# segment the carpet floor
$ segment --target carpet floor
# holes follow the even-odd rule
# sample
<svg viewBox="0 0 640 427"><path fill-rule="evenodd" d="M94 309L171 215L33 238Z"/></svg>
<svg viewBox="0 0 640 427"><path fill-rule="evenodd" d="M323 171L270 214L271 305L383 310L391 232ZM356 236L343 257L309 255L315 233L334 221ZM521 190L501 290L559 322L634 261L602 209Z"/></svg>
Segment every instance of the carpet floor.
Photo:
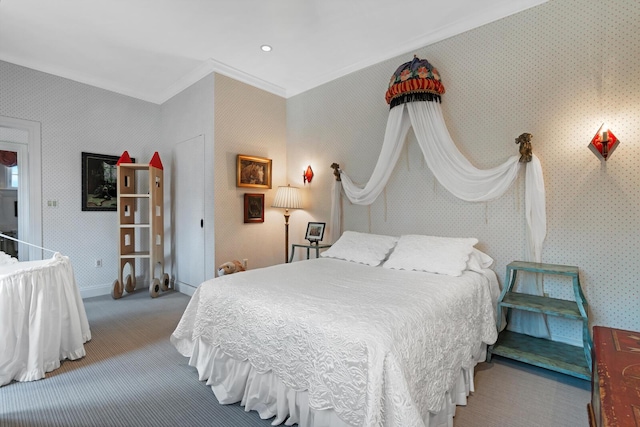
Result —
<svg viewBox="0 0 640 427"><path fill-rule="evenodd" d="M87 356L80 360L63 362L60 368L47 374L46 378L35 382L12 383L0 388L0 427L125 426L189 426L246 427L269 426L271 420L261 420L256 412L247 412L239 405L219 405L209 386L199 381L195 368L188 366L188 360L176 351L169 340L190 298L172 290L152 300L144 289L117 300L104 296L86 299L84 303L91 328L92 340L85 345ZM590 386L588 382L494 356L493 362L477 365L475 377L476 391L469 397L467 407L458 407L453 427L571 427L588 425L586 408L590 395Z"/></svg>

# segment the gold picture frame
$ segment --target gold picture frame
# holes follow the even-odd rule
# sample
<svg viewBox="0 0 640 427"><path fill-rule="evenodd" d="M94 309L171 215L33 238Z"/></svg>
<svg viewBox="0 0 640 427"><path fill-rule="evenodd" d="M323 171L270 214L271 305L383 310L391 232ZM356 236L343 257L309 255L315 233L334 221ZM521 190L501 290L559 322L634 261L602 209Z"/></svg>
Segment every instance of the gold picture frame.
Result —
<svg viewBox="0 0 640 427"><path fill-rule="evenodd" d="M272 160L267 158L237 154L237 187L259 188L266 189L272 189Z"/></svg>

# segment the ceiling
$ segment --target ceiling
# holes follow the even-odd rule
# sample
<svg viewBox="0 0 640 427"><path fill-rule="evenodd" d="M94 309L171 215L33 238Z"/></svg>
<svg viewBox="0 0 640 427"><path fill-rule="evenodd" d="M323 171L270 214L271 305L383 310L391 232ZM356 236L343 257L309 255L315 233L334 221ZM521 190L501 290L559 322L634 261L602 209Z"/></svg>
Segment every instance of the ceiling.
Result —
<svg viewBox="0 0 640 427"><path fill-rule="evenodd" d="M347 74L540 4L546 0L352 0L10 0L0 0L0 59L9 62L78 81L144 100L160 104L213 71L220 73L284 97L293 96ZM263 52L260 48L264 43L273 46L272 52Z"/></svg>

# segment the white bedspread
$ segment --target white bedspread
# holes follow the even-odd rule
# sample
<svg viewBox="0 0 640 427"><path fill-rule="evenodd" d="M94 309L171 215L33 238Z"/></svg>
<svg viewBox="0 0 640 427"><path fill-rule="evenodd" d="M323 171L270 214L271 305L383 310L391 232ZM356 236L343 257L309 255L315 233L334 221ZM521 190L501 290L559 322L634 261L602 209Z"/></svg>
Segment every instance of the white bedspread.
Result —
<svg viewBox="0 0 640 427"><path fill-rule="evenodd" d="M308 390L309 407L319 410L333 408L341 419L352 426L420 426L431 412L439 412L445 405L445 393L454 386L462 369L474 367L473 357L483 343L491 344L496 340L495 301L499 292L496 279L476 272L466 272L460 277L392 270L325 258L258 269L207 281L197 289L171 339L176 348L185 356L190 356L198 343L218 347L226 354L238 360L248 360L258 372L272 371L283 383L295 390Z"/></svg>
<svg viewBox="0 0 640 427"><path fill-rule="evenodd" d="M57 253L49 260L22 262L0 266L0 386L16 381L33 381L44 377L46 373L60 367L60 360L82 358L85 354L84 343L92 338L83 303L76 284L73 270L68 258Z"/></svg>

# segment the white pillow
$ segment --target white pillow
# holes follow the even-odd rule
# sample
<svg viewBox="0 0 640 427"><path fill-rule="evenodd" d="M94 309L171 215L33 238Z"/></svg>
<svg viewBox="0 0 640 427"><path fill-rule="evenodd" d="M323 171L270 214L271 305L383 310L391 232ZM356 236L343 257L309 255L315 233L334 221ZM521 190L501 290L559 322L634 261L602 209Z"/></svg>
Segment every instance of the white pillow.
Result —
<svg viewBox="0 0 640 427"><path fill-rule="evenodd" d="M490 268L494 262L493 258L478 249L474 248L469 257L467 265L467 270L475 271L481 273L483 269Z"/></svg>
<svg viewBox="0 0 640 427"><path fill-rule="evenodd" d="M323 257L335 258L365 264L372 266L378 266L386 259L389 253L394 247L398 239L397 237L349 231L345 231L339 239L328 249L320 254Z"/></svg>
<svg viewBox="0 0 640 427"><path fill-rule="evenodd" d="M460 276L466 268L471 254L478 240L474 238L456 238L419 235L402 235L388 260L384 263L383 268L423 271L454 276Z"/></svg>

